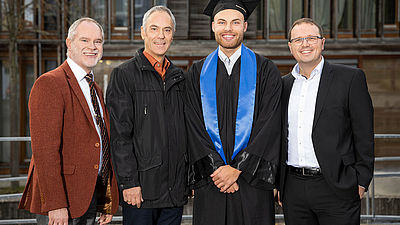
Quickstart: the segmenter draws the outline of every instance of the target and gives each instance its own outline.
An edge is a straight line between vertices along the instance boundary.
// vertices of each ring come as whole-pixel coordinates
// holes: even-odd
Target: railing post
[[[375,179],[373,176],[371,184],[372,186],[372,192],[371,207],[372,207],[371,209],[372,221],[375,221]]]

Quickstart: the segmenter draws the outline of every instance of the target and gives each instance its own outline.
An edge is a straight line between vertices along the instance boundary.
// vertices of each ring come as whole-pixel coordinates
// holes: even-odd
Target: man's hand
[[[274,195],[276,198],[277,203],[282,207],[283,207],[282,203],[280,199],[280,194],[279,190],[278,192],[277,189],[274,189]],[[275,190],[277,191],[276,194],[276,197],[275,194]]]
[[[49,224],[47,225],[68,225],[68,212],[67,208],[59,208],[61,209],[52,210],[48,212],[49,222]]]
[[[125,202],[132,205],[133,206],[137,205],[137,208],[140,208],[141,204],[144,200],[143,200],[141,191],[141,187],[139,186],[140,187],[135,187],[128,189],[123,190],[123,197]]]
[[[190,198],[194,198],[195,192],[195,191],[193,188],[190,192],[188,197]]]
[[[365,192],[365,188],[359,185],[358,187],[358,191],[360,199],[362,199],[364,196]]]
[[[111,222],[113,215],[109,214],[104,214],[102,212],[98,221],[98,224],[103,225],[108,223]]]
[[[212,179],[215,185],[219,188],[221,192],[225,192],[234,182],[236,182],[241,172],[241,171],[238,170],[228,165],[226,165],[220,167],[211,174]]]
[[[239,190],[239,187],[237,183],[235,182],[224,192],[227,193],[233,193]]]

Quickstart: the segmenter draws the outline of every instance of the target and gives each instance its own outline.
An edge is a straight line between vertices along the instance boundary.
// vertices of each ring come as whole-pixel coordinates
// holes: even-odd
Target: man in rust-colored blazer
[[[92,70],[102,57],[104,32],[101,25],[91,18],[81,18],[73,23],[69,29],[68,36],[66,40],[68,59],[59,67],[40,76],[33,86],[29,101],[30,123],[32,154],[27,183],[19,207],[28,210],[37,215],[38,224],[95,224],[96,212],[101,212],[99,223],[105,224],[111,221],[113,215],[118,208],[118,190],[109,155],[109,117],[104,104],[103,94],[99,86],[94,82]]]

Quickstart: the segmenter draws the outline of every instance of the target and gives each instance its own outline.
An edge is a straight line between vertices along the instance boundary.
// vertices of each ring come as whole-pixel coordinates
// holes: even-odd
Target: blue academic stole
[[[255,53],[242,44],[241,48],[241,60],[240,77],[238,103],[237,109],[235,135],[235,140],[234,151],[232,155],[232,160],[243,149],[247,146],[250,136],[252,127],[254,111],[257,71],[257,65]],[[217,151],[226,164],[227,164],[226,158],[224,153],[220,136],[218,124],[217,101],[216,82],[218,58],[218,48],[207,57],[203,65],[200,76],[200,88],[203,114],[205,126],[208,133]]]

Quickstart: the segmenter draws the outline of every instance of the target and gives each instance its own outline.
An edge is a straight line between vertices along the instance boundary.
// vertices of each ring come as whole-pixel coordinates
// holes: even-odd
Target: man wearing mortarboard
[[[196,63],[189,69],[186,82],[187,94],[186,117],[187,121],[190,169],[190,182],[194,192],[193,225],[270,225],[274,224],[274,189],[280,149],[281,119],[280,99],[281,93],[281,79],[277,67],[268,59],[255,53],[242,44],[244,33],[247,28],[247,20],[259,1],[254,0],[211,0],[203,13],[212,17],[212,29],[219,47],[204,59]]]

